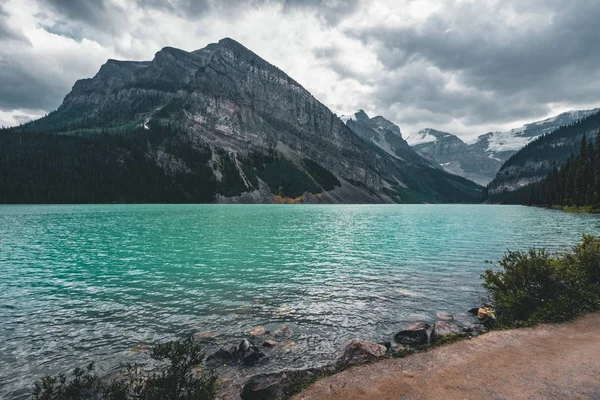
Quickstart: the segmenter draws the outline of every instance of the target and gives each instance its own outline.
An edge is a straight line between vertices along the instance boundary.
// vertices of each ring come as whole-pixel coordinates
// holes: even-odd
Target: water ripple
[[[237,341],[252,327],[262,325],[274,330],[285,323],[294,331],[293,342],[264,368],[299,367],[330,359],[344,341],[355,336],[376,340],[389,339],[403,324],[419,319],[431,320],[439,310],[458,314],[477,302],[481,294],[479,276],[486,267],[485,260],[498,260],[505,250],[540,246],[559,251],[575,244],[583,232],[598,233],[598,220],[595,216],[567,214],[555,211],[509,206],[287,206],[144,205],[93,205],[85,206],[0,206],[0,398],[19,397],[27,393],[34,379],[45,373],[57,373],[95,359],[106,372],[133,358],[132,347],[183,336],[197,330],[218,332],[220,340]]]

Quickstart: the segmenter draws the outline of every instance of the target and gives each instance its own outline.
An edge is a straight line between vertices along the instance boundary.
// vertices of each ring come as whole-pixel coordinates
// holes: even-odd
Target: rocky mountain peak
[[[469,201],[479,196],[480,188],[471,182],[444,173],[416,154],[401,137],[399,127],[380,116],[372,119],[361,109],[347,126],[297,82],[282,71],[234,40],[226,38],[191,53],[168,46],[157,52],[153,60],[144,62],[108,61],[94,78],[79,81],[57,111],[24,127],[25,130],[41,132],[73,132],[90,135],[100,132],[129,136],[143,142],[143,155],[170,179],[176,177],[183,179],[183,192],[190,193],[207,190],[200,198],[211,197],[225,201],[224,197],[244,196],[242,201],[260,202],[275,201],[274,196],[295,199],[305,196],[313,201],[334,202],[372,202]],[[206,187],[186,187],[197,178],[206,183]],[[184,180],[186,174],[197,174],[195,179]]]
[[[364,110],[360,109],[354,114],[354,118],[359,121],[369,121],[370,119],[366,112]]]

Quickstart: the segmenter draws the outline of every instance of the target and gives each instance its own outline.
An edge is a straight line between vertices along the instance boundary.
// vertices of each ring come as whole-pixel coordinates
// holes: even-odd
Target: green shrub
[[[501,269],[489,269],[481,276],[484,280],[483,286],[487,289],[493,304],[497,311],[498,322],[504,326],[530,325],[541,322],[559,322],[566,321],[585,312],[600,309],[600,238],[584,234],[582,243],[576,246],[571,253],[560,255],[552,255],[543,250],[532,249],[527,252],[509,251],[499,263]]]
[[[117,400],[161,400],[165,399],[182,400],[209,400],[215,398],[217,389],[218,379],[215,373],[211,371],[203,371],[200,367],[204,355],[200,346],[188,340],[180,342],[170,342],[153,346],[151,353],[151,358],[162,363],[155,372],[149,375],[143,371],[144,365],[140,364],[128,365],[121,378],[108,383],[101,380],[94,371],[94,365],[90,364],[86,369],[76,368],[69,380],[65,375],[53,376],[47,376],[36,382],[33,397],[37,400],[65,400],[88,399]]]

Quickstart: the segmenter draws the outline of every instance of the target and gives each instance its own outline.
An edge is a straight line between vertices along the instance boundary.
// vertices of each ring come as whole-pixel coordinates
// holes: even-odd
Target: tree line
[[[572,152],[569,157],[559,168],[555,161],[551,172],[541,181],[527,186],[511,193],[506,193],[503,200],[507,203],[532,205],[550,207],[554,206],[569,207],[586,207],[596,210],[600,210],[600,130],[594,142],[583,135],[579,147],[579,151],[577,155]]]

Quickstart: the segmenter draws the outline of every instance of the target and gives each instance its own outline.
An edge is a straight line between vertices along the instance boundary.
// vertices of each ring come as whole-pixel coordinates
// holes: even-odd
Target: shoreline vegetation
[[[236,397],[243,399],[278,399],[289,398],[321,378],[333,375],[353,366],[391,358],[401,358],[413,353],[425,351],[490,331],[533,326],[542,323],[556,323],[569,321],[584,314],[600,310],[600,237],[584,235],[581,242],[570,251],[563,254],[552,254],[543,249],[531,249],[527,251],[508,251],[502,259],[484,272],[481,283],[489,295],[487,303],[468,311],[474,315],[472,324],[458,324],[450,314],[439,312],[433,327],[423,322],[417,322],[399,331],[389,342],[377,343],[355,338],[344,345],[334,363],[324,367],[255,375],[239,386],[236,393],[222,391],[222,383],[215,371],[205,366],[207,359],[217,360],[222,364],[230,363],[232,367],[256,362],[265,356],[255,342],[267,332],[256,332],[254,341],[244,340],[236,347],[221,349],[207,358],[197,337],[153,346],[150,350],[150,356],[155,363],[148,373],[148,365],[139,364],[129,365],[116,377],[97,377],[92,363],[86,369],[76,368],[69,377],[62,375],[44,377],[36,383],[32,398],[38,400],[108,399],[113,400],[157,400],[161,399],[206,400]],[[270,340],[262,337],[262,346],[268,347]]]

